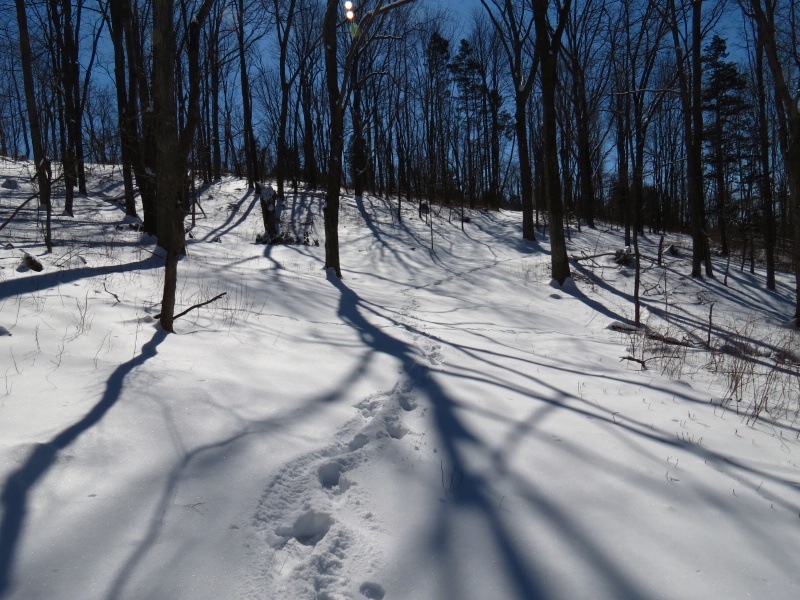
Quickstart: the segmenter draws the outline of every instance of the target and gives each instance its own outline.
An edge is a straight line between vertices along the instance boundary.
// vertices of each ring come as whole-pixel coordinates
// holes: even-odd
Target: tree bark
[[[118,115],[118,124],[120,135],[120,146],[123,169],[124,192],[126,216],[137,217],[132,170],[133,156],[136,140],[135,132],[132,136],[130,131],[135,128],[135,122],[131,124],[132,116],[128,110],[128,95],[126,87],[126,80],[127,76],[123,37],[124,33],[123,25],[125,18],[124,8],[125,2],[113,2],[109,3],[110,15],[110,35],[114,52],[114,62],[115,86]]]
[[[49,160],[45,155],[41,128],[35,93],[32,65],[32,57],[26,10],[24,0],[15,0],[19,37],[20,54],[29,125],[35,162],[40,204],[46,208],[45,244],[48,252],[52,252],[53,245],[50,225],[51,221],[52,207],[50,191],[50,179],[51,173]]]
[[[764,246],[766,262],[766,288],[770,290],[776,290],[775,267],[775,222],[773,192],[770,164],[769,137],[769,131],[766,110],[766,93],[764,77],[763,56],[763,42],[759,39],[756,52],[756,82],[758,103],[758,145],[760,174],[759,179],[763,217],[763,224]]]
[[[775,4],[768,1],[762,6],[761,0],[740,0],[741,4],[747,4],[752,10],[752,17],[757,25],[760,49],[762,49],[772,72],[780,119],[785,130],[784,141],[781,145],[789,186],[789,201],[791,208],[794,243],[794,265],[796,286],[794,319],[797,327],[800,327],[800,108],[798,104],[800,93],[793,97],[789,87],[787,75],[783,70],[776,41],[776,25]],[[768,162],[762,156],[762,180],[765,184],[769,183],[769,171]]]
[[[557,84],[557,62],[560,45],[560,38],[569,10],[570,0],[559,7],[559,22],[553,34],[547,18],[549,0],[533,0],[536,51],[539,56],[543,122],[542,131],[543,155],[543,182],[549,216],[550,230],[552,276],[561,286],[570,275],[563,220],[563,205],[560,180],[558,158],[557,123],[555,96]]]
[[[237,20],[237,32],[242,103],[244,135],[244,142],[248,187],[253,188],[255,181],[260,180],[256,142],[253,127],[252,104],[249,76],[247,70],[244,25],[244,0],[239,0],[237,4],[238,9]]]
[[[671,27],[676,56],[682,111],[684,142],[686,153],[687,198],[689,207],[692,242],[692,277],[702,277],[704,262],[707,276],[713,276],[708,238],[705,229],[705,211],[702,160],[702,134],[703,124],[701,94],[702,90],[702,83],[700,67],[701,21],[702,0],[692,0],[692,43],[690,64],[688,68],[680,41],[675,0],[670,0]],[[691,80],[687,72],[687,68],[691,70]]]
[[[325,231],[325,269],[333,269],[337,277],[342,278],[339,253],[338,230],[339,196],[342,171],[342,162],[344,119],[344,107],[340,100],[341,92],[339,86],[337,55],[337,33],[336,29],[339,4],[337,0],[328,0],[323,24],[322,35],[330,116],[329,142],[330,146],[328,172],[326,188],[326,204],[324,209]]]
[[[177,283],[177,268],[179,257],[184,248],[183,213],[183,198],[188,156],[192,145],[199,115],[199,30],[212,5],[214,0],[205,0],[190,24],[188,35],[189,89],[188,110],[184,127],[179,136],[175,103],[175,65],[176,53],[173,20],[173,0],[155,0],[153,4],[153,55],[154,107],[160,135],[157,148],[159,164],[157,174],[159,235],[158,244],[166,251],[165,276],[160,319],[161,327],[168,332],[174,332],[173,324]]]
[[[497,34],[503,39],[514,89],[515,117],[515,129],[520,167],[520,185],[522,216],[522,231],[524,239],[535,241],[533,193],[534,195],[533,174],[528,139],[527,116],[527,106],[541,55],[536,51],[527,68],[523,63],[523,50],[528,43],[531,29],[530,23],[519,22],[517,15],[525,12],[515,9],[514,0],[480,0],[488,13]],[[546,20],[547,1],[533,0],[534,21],[538,11]],[[490,4],[494,5],[498,12],[491,11]]]

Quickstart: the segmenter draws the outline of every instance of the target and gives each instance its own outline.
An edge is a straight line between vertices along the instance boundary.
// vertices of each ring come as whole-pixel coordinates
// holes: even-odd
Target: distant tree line
[[[713,276],[711,253],[738,254],[742,267],[763,259],[770,290],[782,261],[800,275],[800,128],[800,0],[482,0],[464,23],[423,0],[354,2],[352,21],[339,0],[14,0],[16,18],[0,26],[0,154],[53,161],[53,172],[62,174],[66,213],[71,213],[74,194],[85,193],[87,163],[121,164],[127,214],[142,216],[144,229],[178,252],[182,245],[181,211],[191,202],[185,172],[209,184],[229,172],[246,179],[250,187],[267,178],[275,181],[278,197],[305,186],[327,190],[329,234],[335,236],[339,186],[393,197],[397,204],[422,201],[474,208],[522,210],[521,236],[529,241],[545,231],[552,245],[553,277],[562,282],[570,275],[563,236],[572,227],[594,227],[598,219],[619,223],[632,247],[645,232],[682,231],[692,235],[692,275]],[[326,265],[340,274],[338,248],[326,247]],[[41,201],[49,204],[46,170],[39,169]],[[10,0],[0,0],[7,14],[12,14]]]

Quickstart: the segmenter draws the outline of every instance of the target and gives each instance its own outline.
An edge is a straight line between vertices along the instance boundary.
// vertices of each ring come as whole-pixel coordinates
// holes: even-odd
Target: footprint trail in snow
[[[378,537],[390,535],[380,513],[382,509],[369,485],[375,485],[374,478],[360,475],[367,467],[393,462],[400,453],[412,460],[420,454],[424,441],[424,421],[429,410],[421,405],[414,383],[422,380],[405,373],[390,391],[371,394],[354,405],[356,415],[341,428],[332,443],[285,464],[267,485],[249,525],[248,553],[252,562],[251,578],[242,585],[240,598],[286,597],[331,600],[351,598],[383,599],[387,591],[379,581],[385,566]],[[405,335],[410,337],[409,345],[417,355],[410,368],[427,370],[442,364],[444,356],[438,342],[415,328],[413,315],[420,303],[411,295],[401,308],[401,323],[406,326]],[[408,422],[411,418],[419,431],[413,431]]]

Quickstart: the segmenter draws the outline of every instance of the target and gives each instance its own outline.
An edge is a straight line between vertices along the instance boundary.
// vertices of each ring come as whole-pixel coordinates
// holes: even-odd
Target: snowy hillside
[[[643,299],[649,336],[609,328],[632,320],[633,269],[604,256],[573,263],[574,280],[562,289],[550,284],[547,237],[530,244],[521,240],[519,214],[471,212],[462,232],[457,214],[434,216],[433,237],[410,203],[399,224],[394,200],[342,198],[342,281],[325,274],[320,195],[289,196],[283,219],[302,229],[313,219],[320,245],[264,246],[253,243],[262,229],[258,204],[241,180],[227,179],[204,190],[187,257],[179,265],[178,311],[226,292],[225,296],[176,320],[177,335],[165,335],[156,325],[163,275],[154,244],[123,222],[120,173],[97,168],[72,220],[55,212],[55,253],[45,255],[31,204],[0,233],[0,333],[0,394],[0,599],[197,599],[576,600],[800,598],[800,440],[797,341],[783,324],[792,313],[793,279],[779,278],[778,293],[764,292],[764,273],[741,272],[733,264],[725,287],[719,258],[717,279],[689,280],[687,241],[671,237],[680,252],[665,257],[665,268],[644,261]],[[623,245],[619,230],[571,230],[570,255],[610,254]],[[0,224],[32,191],[26,164],[2,162],[0,178],[19,177],[20,189],[0,189]],[[38,273],[19,266],[25,251],[41,260],[45,269]],[[642,253],[656,257],[659,238],[642,239]]]

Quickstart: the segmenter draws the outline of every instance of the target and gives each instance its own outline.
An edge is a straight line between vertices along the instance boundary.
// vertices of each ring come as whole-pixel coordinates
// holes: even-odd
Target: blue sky
[[[474,7],[480,7],[481,5],[479,0],[421,0],[431,5],[439,5],[449,9],[463,16],[464,19],[468,18]]]

